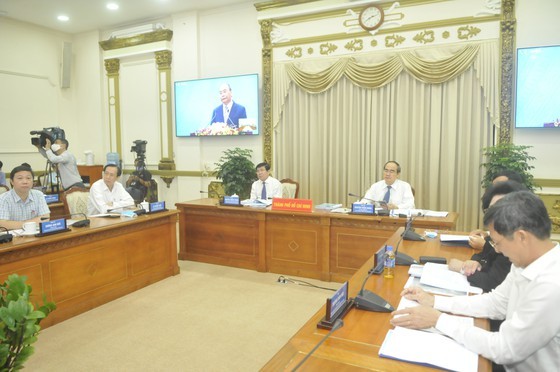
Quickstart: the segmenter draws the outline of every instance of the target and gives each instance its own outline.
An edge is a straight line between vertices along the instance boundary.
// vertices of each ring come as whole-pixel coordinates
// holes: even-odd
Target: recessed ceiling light
[[[106,5],[107,9],[112,10],[117,10],[119,9],[119,5],[115,3],[109,3]]]
[[[65,22],[69,20],[69,17],[65,15],[60,15],[56,18],[60,21],[61,21]]]

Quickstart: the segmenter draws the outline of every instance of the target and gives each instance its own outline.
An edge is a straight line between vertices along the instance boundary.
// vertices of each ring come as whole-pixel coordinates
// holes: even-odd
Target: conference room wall
[[[172,73],[174,81],[257,73],[262,76],[260,27],[257,21],[257,11],[251,3],[203,12],[191,12],[172,15],[173,39],[173,62]],[[256,164],[262,160],[262,134],[252,137],[213,137],[209,138],[175,137],[175,161],[178,169],[191,170],[212,171],[224,150],[235,147],[247,148],[253,150],[253,160]],[[199,178],[187,177],[180,177],[177,200],[182,201],[201,197],[200,190],[207,190],[208,183],[215,178],[203,176]],[[216,87],[215,105],[219,104],[218,87]],[[262,77],[260,83],[262,87]]]
[[[72,42],[72,36],[51,30],[3,18],[0,24],[0,47],[2,54],[0,61],[0,128],[2,132],[0,136],[0,159],[4,164],[3,170],[8,173],[15,166],[27,161],[35,170],[44,169],[46,162],[30,141],[30,131],[40,130],[44,127],[63,126],[70,138],[76,133],[77,123],[73,120],[76,112],[73,93],[70,89],[60,89],[60,66],[63,42]]]

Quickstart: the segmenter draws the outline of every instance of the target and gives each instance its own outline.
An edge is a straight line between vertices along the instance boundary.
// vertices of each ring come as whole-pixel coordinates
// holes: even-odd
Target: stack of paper
[[[442,245],[463,246],[469,246],[469,242],[470,240],[468,235],[458,235],[440,234],[440,240]]]
[[[272,200],[258,199],[254,200],[250,199],[246,199],[246,200],[241,201],[241,205],[254,208],[266,208],[266,207],[271,205],[272,204]]]
[[[327,210],[329,211],[342,207],[342,204],[324,203],[318,205],[317,206],[316,204],[315,209],[322,210]]]
[[[439,334],[397,327],[395,329],[388,332],[379,352],[380,357],[390,358],[424,365],[437,367],[455,371],[473,372],[477,371],[478,363],[478,355],[470,351],[455,341],[445,336]]]
[[[426,263],[423,268],[420,280],[420,284],[435,287],[459,292],[470,293],[482,293],[482,289],[475,287],[471,287],[465,275],[460,273],[449,270],[447,265],[431,263]]]

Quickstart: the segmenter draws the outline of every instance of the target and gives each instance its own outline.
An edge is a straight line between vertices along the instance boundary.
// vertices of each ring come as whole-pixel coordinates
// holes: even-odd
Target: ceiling
[[[138,24],[169,16],[170,14],[198,10],[206,10],[240,4],[252,4],[260,1],[254,0],[0,0],[0,21],[5,17],[45,27],[70,34],[74,34],[96,30],[116,29]],[[110,2],[120,5],[117,11],[108,10],[105,5]],[[57,15],[64,14],[71,18],[68,22],[57,21]]]

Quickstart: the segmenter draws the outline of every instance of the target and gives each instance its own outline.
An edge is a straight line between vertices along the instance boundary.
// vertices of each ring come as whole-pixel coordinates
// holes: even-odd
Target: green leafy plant
[[[529,155],[527,151],[531,146],[516,145],[511,143],[501,143],[495,146],[483,149],[483,154],[486,158],[486,162],[480,165],[486,168],[486,172],[481,183],[484,188],[488,187],[499,172],[506,170],[513,171],[521,175],[524,185],[530,190],[534,191],[536,187],[533,176],[529,171],[535,167],[528,164],[537,158]]]
[[[44,305],[39,307],[35,310],[34,305],[30,302],[31,286],[25,284],[27,277],[15,274],[11,274],[2,285],[0,283],[0,371],[13,371],[23,369],[23,364],[32,354],[34,350],[33,343],[37,341],[37,337],[40,330],[40,321],[49,315],[56,307],[53,302],[46,302],[43,297]]]
[[[241,199],[245,199],[249,198],[252,183],[257,179],[255,171],[255,166],[251,159],[252,155],[252,150],[248,149],[237,148],[225,150],[218,163],[214,163],[217,167],[216,172],[216,178],[222,180],[226,195],[231,195],[235,194],[239,195]]]

